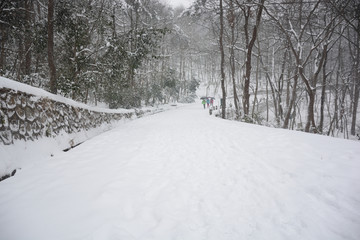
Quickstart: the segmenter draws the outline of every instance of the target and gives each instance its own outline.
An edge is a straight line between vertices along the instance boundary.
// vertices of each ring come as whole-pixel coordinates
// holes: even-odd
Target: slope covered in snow
[[[148,239],[164,240],[173,239],[197,240],[262,239],[308,239],[360,239],[360,142],[351,141],[224,120],[213,117],[198,103],[125,123],[113,130],[100,135],[67,152],[58,152],[52,157],[28,165],[11,178],[0,183],[0,239],[54,240],[107,239],[115,240]]]

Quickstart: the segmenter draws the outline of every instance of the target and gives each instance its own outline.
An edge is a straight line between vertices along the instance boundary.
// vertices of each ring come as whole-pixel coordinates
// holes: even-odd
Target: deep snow
[[[56,152],[53,157],[47,157],[27,165],[14,176],[0,183],[0,239],[13,240],[54,240],[107,239],[111,240],[154,239],[158,240],[181,239],[189,240],[272,239],[308,239],[360,239],[360,142],[333,138],[224,120],[212,116],[198,103],[124,123],[115,129],[93,138],[68,152]]]

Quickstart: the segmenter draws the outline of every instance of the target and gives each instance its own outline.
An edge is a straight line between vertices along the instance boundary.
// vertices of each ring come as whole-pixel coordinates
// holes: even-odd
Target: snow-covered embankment
[[[113,110],[93,107],[56,95],[50,93],[43,90],[1,77],[0,78],[0,159],[0,177],[8,174],[17,168],[21,168],[26,162],[33,161],[31,157],[40,152],[46,157],[51,155],[56,151],[72,147],[92,137],[112,128],[119,123],[119,120],[128,119],[154,113],[163,110],[163,108],[132,109],[130,110],[125,109]]]

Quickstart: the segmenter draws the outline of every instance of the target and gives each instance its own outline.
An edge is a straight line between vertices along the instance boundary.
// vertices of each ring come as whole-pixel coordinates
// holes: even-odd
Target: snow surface
[[[165,240],[174,239],[196,240],[265,239],[287,240],[350,239],[360,239],[360,142],[333,138],[224,120],[212,116],[198,103],[124,123],[112,130],[91,139],[68,152],[56,152],[53,157],[44,158],[26,166],[13,177],[0,182],[0,239],[13,240],[77,240],[90,239],[94,240],[147,239]],[[31,157],[36,159],[36,152]]]

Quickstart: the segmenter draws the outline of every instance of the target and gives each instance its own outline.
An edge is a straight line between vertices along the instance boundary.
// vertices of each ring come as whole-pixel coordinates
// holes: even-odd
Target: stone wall
[[[98,127],[103,124],[118,120],[125,118],[139,117],[147,113],[151,113],[151,110],[135,110],[124,112],[101,112],[79,107],[54,100],[47,97],[41,97],[4,87],[0,89],[0,144],[9,145],[14,143],[14,140],[25,140],[23,141],[35,140],[45,136],[48,137],[54,137],[63,131],[70,134]]]

